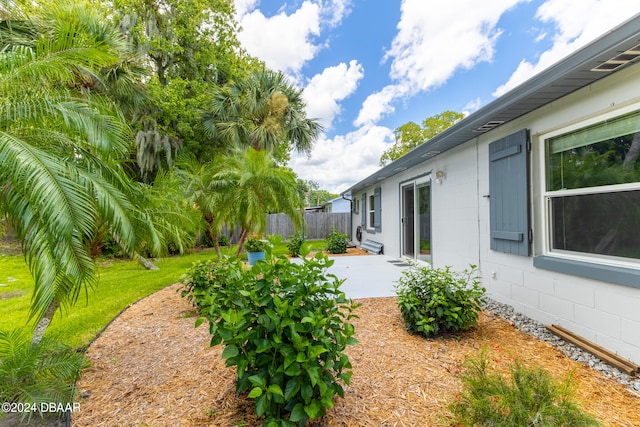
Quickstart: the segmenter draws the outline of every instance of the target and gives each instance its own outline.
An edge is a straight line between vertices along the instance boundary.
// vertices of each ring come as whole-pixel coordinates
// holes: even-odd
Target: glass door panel
[[[417,248],[418,259],[426,261],[431,261],[431,210],[430,206],[431,202],[430,185],[427,183],[417,186],[416,209],[416,216]]]
[[[408,257],[415,258],[415,212],[414,189],[414,184],[402,187],[402,219],[401,217],[402,225],[402,255]]]

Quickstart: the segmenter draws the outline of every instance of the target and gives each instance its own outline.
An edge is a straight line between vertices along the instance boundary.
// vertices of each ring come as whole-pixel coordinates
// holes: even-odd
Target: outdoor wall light
[[[440,170],[435,173],[435,181],[440,185],[445,177],[445,173],[441,170]]]

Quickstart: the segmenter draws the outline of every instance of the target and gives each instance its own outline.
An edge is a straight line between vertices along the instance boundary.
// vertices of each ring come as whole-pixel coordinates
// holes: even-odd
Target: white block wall
[[[606,79],[481,136],[425,162],[414,168],[380,182],[382,190],[382,233],[370,234],[364,233],[363,239],[370,238],[384,243],[386,255],[401,257],[400,223],[401,205],[400,185],[415,177],[440,170],[444,171],[446,176],[441,184],[432,181],[432,242],[433,264],[438,267],[449,265],[460,271],[472,264],[479,265],[483,283],[490,297],[512,306],[518,311],[545,324],[558,324],[635,362],[640,364],[640,288],[612,284],[540,269],[533,267],[533,257],[514,256],[490,250],[489,198],[482,197],[489,192],[488,171],[488,144],[523,128],[530,129],[533,144],[531,177],[532,189],[532,223],[534,234],[533,256],[542,254],[541,189],[542,164],[540,158],[542,143],[538,136],[634,103],[640,103],[640,64],[614,74],[616,79]],[[354,216],[354,230],[360,223],[360,214]],[[374,191],[372,187],[366,190],[369,195]],[[355,192],[354,199],[362,196]]]

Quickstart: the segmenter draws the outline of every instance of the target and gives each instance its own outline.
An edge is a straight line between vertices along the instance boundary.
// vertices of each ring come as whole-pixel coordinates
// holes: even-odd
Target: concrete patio
[[[394,286],[404,270],[409,267],[405,260],[394,257],[383,255],[372,255],[370,256],[349,256],[331,257],[335,262],[329,269],[329,273],[335,274],[339,279],[346,279],[341,288],[345,293],[348,298],[355,299],[362,298],[395,296]]]

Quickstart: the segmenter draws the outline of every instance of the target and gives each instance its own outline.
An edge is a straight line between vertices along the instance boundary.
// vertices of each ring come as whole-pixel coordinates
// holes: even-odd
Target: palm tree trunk
[[[139,254],[135,254],[134,256],[139,264],[143,266],[145,269],[150,270],[159,270],[159,268],[151,262]]]
[[[249,231],[243,228],[242,227],[240,234],[238,243],[238,247],[236,252],[236,256],[239,256],[242,251],[245,240],[246,241]]]
[[[218,259],[222,258],[221,257],[221,253],[220,246],[218,239],[217,233],[215,233],[215,240],[213,240],[213,245],[217,255]]]
[[[59,306],[58,301],[54,299],[50,304],[42,317],[36,326],[36,327],[32,336],[32,344],[39,344],[52,320],[53,316],[57,310]]]

